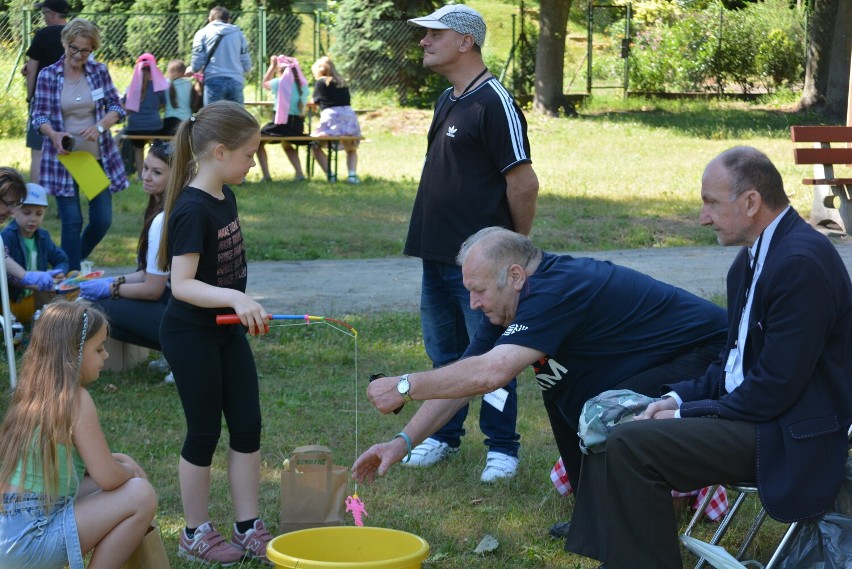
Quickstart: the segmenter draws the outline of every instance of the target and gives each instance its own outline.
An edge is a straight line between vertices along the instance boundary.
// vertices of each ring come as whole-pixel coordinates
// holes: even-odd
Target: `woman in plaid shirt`
[[[71,270],[80,270],[80,260],[87,257],[102,239],[111,225],[112,217],[111,194],[123,190],[129,185],[117,145],[108,129],[124,118],[125,114],[106,65],[95,61],[90,56],[100,45],[100,29],[84,18],[76,18],[64,27],[61,38],[65,53],[58,62],[42,70],[37,80],[32,116],[33,124],[44,136],[40,169],[40,182],[56,199],[62,224],[61,235],[61,247],[68,254]],[[100,163],[110,181],[110,187],[89,201],[89,222],[84,230],[78,186],[67,169],[58,160],[58,155],[67,153],[72,149],[90,152]],[[63,139],[67,147],[63,149]]]

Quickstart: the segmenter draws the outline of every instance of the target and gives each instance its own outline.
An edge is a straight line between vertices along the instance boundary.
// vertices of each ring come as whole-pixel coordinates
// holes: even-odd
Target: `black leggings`
[[[244,331],[241,325],[216,326],[214,314],[179,305],[172,301],[166,309],[160,328],[160,340],[164,354],[171,367],[186,417],[187,433],[181,453],[182,457],[191,464],[201,467],[209,467],[221,433],[221,420],[223,413],[228,427],[230,449],[240,453],[253,453],[260,449],[261,419],[257,373],[253,356]]]

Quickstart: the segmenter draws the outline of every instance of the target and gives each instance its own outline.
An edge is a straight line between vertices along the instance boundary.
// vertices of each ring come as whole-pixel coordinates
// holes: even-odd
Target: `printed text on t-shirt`
[[[237,281],[246,277],[247,269],[245,262],[244,245],[238,218],[218,230],[217,286],[226,287],[231,286]]]

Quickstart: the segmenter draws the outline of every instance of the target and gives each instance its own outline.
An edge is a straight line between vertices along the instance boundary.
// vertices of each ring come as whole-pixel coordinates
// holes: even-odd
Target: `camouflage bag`
[[[585,403],[580,414],[578,435],[580,439],[580,449],[585,454],[601,452],[605,450],[607,436],[615,425],[633,420],[636,415],[644,411],[655,399],[628,390],[622,389],[606,391],[592,398]]]

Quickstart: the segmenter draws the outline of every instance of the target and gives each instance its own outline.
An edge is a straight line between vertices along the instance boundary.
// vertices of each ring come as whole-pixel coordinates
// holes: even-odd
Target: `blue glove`
[[[51,275],[51,277],[55,278],[59,275],[62,275],[66,272],[61,269],[54,269],[47,272]]]
[[[106,278],[85,281],[80,282],[80,297],[86,300],[93,301],[110,297],[111,293],[111,286],[114,279],[115,278],[110,277]]]
[[[31,271],[26,273],[22,279],[22,283],[26,286],[36,286],[41,291],[53,290],[54,284],[53,278],[48,272],[38,271]]]

